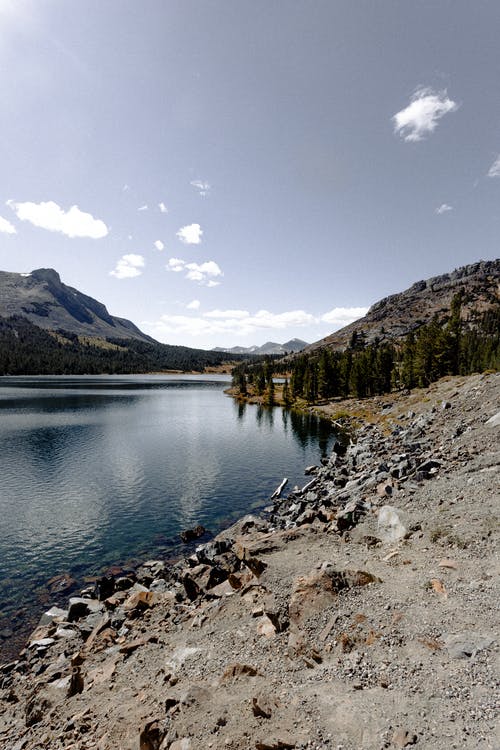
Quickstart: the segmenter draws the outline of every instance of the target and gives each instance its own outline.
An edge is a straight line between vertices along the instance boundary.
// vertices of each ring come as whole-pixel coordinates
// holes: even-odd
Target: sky
[[[497,258],[500,233],[500,2],[483,0],[144,0],[0,0],[1,163],[0,192],[0,269],[25,273],[40,267],[56,268],[64,282],[105,303],[111,314],[130,319],[159,341],[202,348],[282,342],[297,337],[312,343],[364,314],[371,304],[418,281],[482,259]]]

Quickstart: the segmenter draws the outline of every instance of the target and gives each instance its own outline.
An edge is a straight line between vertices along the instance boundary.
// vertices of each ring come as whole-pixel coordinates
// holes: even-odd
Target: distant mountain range
[[[476,317],[489,310],[498,307],[500,303],[500,259],[490,261],[482,261],[461,267],[449,273],[416,282],[409,289],[382,299],[373,305],[365,316],[322,339],[306,347],[304,351],[308,353],[325,347],[340,350],[347,348],[355,337],[362,337],[365,344],[402,339],[410,332],[429,322],[435,315],[440,321],[448,316],[452,299],[459,290],[463,291],[461,317],[472,325]]]
[[[261,346],[253,346],[247,347],[237,346],[230,348],[215,347],[212,351],[229,353],[233,354],[254,355],[282,355],[299,352],[309,345],[306,341],[294,338],[282,344],[271,342],[267,342]]]

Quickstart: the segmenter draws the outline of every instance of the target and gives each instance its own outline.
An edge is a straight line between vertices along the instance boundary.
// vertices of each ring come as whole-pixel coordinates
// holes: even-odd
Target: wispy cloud
[[[177,231],[176,235],[182,243],[187,244],[200,244],[203,233],[203,231],[198,223],[194,223],[182,227]]]
[[[198,310],[200,307],[200,301],[196,299],[195,299],[186,305],[187,310],[188,309],[193,310]]]
[[[441,215],[445,213],[453,210],[453,207],[448,204],[444,203],[435,209],[435,213],[438,215]]]
[[[194,187],[198,192],[199,196],[205,197],[209,195],[211,190],[211,184],[206,181],[198,180],[190,181],[190,185]]]
[[[438,91],[428,87],[419,87],[413,94],[409,105],[392,117],[395,133],[399,134],[407,142],[417,142],[422,140],[436,129],[439,120],[447,114],[456,111],[458,107],[457,103],[449,98],[446,90]]]
[[[491,166],[488,172],[488,177],[500,177],[500,154],[499,154]]]
[[[14,225],[6,219],[0,216],[0,233],[11,234],[16,234],[16,229]]]
[[[142,270],[145,265],[145,260],[143,256],[138,254],[124,254],[117,262],[115,269],[109,272],[110,274],[118,279],[133,278],[142,274]]]
[[[161,240],[157,240],[153,243],[155,248],[159,251],[163,251],[165,246],[163,242]]]
[[[168,213],[168,209],[164,202],[160,202],[158,205],[158,207],[161,213]]]
[[[191,281],[198,282],[199,284],[211,287],[219,285],[220,281],[214,280],[223,276],[223,272],[215,261],[210,260],[200,264],[193,262],[187,262],[178,258],[170,258],[166,267],[169,270],[178,273],[185,272],[185,278]]]
[[[146,204],[139,206],[137,210],[141,212],[143,211],[147,211],[149,208],[150,207]]]
[[[33,225],[47,230],[61,233],[71,238],[87,238],[98,239],[104,237],[108,234],[108,228],[102,220],[96,219],[89,213],[82,211],[75,205],[65,212],[58,204],[52,201],[38,203],[28,202],[17,202],[10,200],[6,202],[20,220],[27,221]]]

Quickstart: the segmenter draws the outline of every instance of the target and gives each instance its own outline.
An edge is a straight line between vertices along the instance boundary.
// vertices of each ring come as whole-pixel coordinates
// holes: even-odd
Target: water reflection
[[[146,554],[153,557],[185,528],[200,523],[213,532],[248,512],[263,506],[283,476],[289,476],[291,486],[302,483],[304,465],[316,462],[332,438],[331,426],[312,415],[235,402],[222,393],[228,382],[198,379],[164,378],[160,381],[138,378],[115,382],[105,379],[13,379],[0,382],[0,513],[2,517],[0,599],[0,611],[9,613],[30,599],[35,588],[54,575],[67,571],[74,575],[96,573],[101,567]]]

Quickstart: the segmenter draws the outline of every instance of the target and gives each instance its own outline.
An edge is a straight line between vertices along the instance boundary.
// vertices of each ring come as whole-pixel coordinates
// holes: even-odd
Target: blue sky
[[[412,2],[397,0],[251,0],[147,0],[0,0],[0,50],[2,175],[0,182],[0,270],[26,272],[39,267],[55,267],[65,282],[104,302],[112,314],[129,318],[160,341],[206,348],[287,340],[296,336],[312,342],[359,316],[370,304],[415,282],[473,261],[498,257],[500,180],[499,3],[485,0],[439,0]]]

